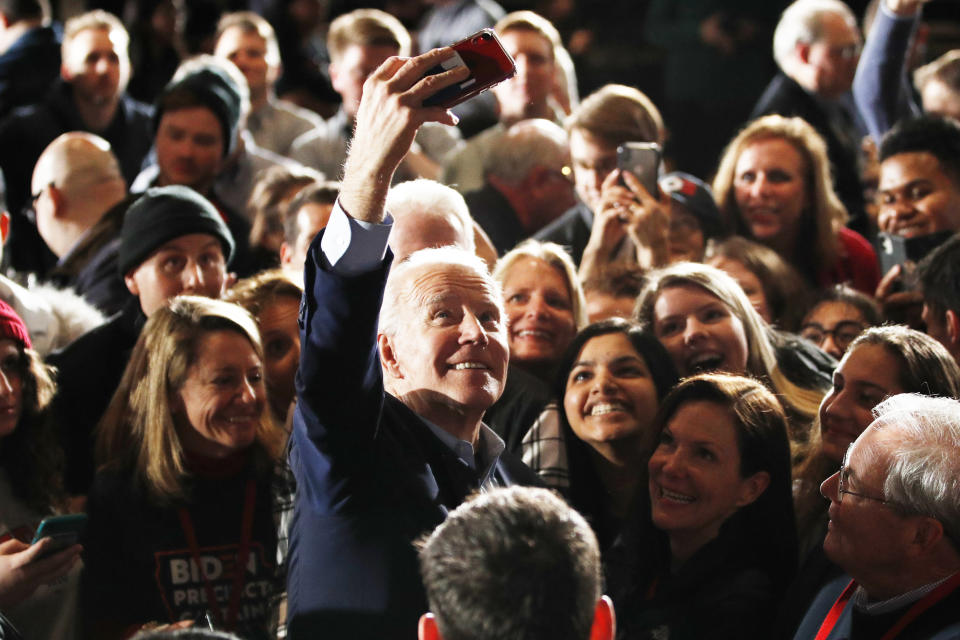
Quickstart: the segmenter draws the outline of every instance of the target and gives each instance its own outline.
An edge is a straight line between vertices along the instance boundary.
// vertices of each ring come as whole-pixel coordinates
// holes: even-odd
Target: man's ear
[[[933,518],[924,516],[914,516],[914,524],[913,537],[908,546],[911,553],[915,556],[921,556],[930,552],[944,537],[944,531],[942,523]]]
[[[770,476],[768,472],[764,471],[760,471],[741,481],[740,491],[736,505],[739,508],[749,505],[762,495],[769,485],[770,481]]]
[[[616,629],[614,607],[611,599],[607,596],[603,594],[596,604],[595,609],[594,618],[590,633],[590,640],[613,640]]]
[[[381,364],[385,372],[392,378],[399,379],[404,377],[394,349],[392,337],[382,333],[377,335],[377,343]]]
[[[133,270],[124,275],[124,282],[127,288],[132,295],[139,297],[140,294],[138,286],[133,276],[135,270]]]
[[[65,198],[63,192],[52,183],[48,186],[47,191],[48,197],[50,198],[53,209],[53,213],[54,217],[60,217],[64,210],[64,202]]]
[[[801,63],[806,64],[808,63],[810,50],[811,47],[809,43],[797,42],[795,45],[795,53],[797,58]]]
[[[947,333],[954,352],[960,345],[960,314],[953,310],[948,309],[945,314],[945,320]]]
[[[280,252],[280,261],[281,265],[285,265],[289,263],[292,257],[293,251],[286,241],[281,243]]]
[[[418,629],[418,640],[442,640],[442,637],[439,631],[435,617],[433,613],[428,612],[422,615],[419,620]]]
[[[340,76],[339,68],[338,63],[331,61],[328,66],[328,73],[330,78],[331,86],[335,91],[338,91]]]

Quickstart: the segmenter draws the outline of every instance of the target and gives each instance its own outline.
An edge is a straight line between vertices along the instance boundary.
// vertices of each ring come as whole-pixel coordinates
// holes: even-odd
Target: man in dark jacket
[[[367,80],[338,201],[327,225],[309,249],[305,273],[305,294],[300,316],[302,347],[289,459],[299,487],[291,529],[288,583],[288,637],[413,638],[426,602],[412,542],[438,524],[473,491],[534,480],[531,471],[504,452],[504,443],[482,421],[485,410],[501,395],[506,375],[508,352],[502,295],[482,261],[469,252],[450,247],[418,251],[390,270],[393,255],[386,250],[391,225],[384,206],[390,181],[423,122],[454,123],[454,116],[441,108],[424,108],[421,102],[435,91],[467,77],[463,67],[424,79],[427,70],[452,55],[448,48],[411,59],[390,58]]]
[[[116,254],[124,211],[131,204],[126,198],[126,187],[116,159],[107,142],[98,136],[82,132],[69,132],[55,139],[42,154],[34,170],[32,192],[37,195],[34,206],[37,228],[46,245],[59,258],[49,278],[59,287],[72,289],[105,314],[111,315],[120,309],[130,296],[117,269]]]
[[[128,34],[116,17],[103,11],[93,11],[68,20],[65,27],[61,78],[50,90],[43,102],[17,110],[0,124],[0,164],[6,183],[7,207],[13,215],[12,232],[7,255],[11,265],[17,270],[44,273],[56,261],[43,244],[32,220],[23,211],[30,203],[31,173],[41,153],[57,136],[69,131],[86,131],[99,135],[108,141],[116,155],[128,185],[136,176],[152,140],[149,108],[124,95],[131,69],[127,52]]]
[[[60,71],[60,39],[56,30],[48,24],[50,9],[47,0],[2,0],[0,4],[0,118],[4,117],[17,107],[32,104],[41,100]]]
[[[854,13],[840,0],[797,0],[784,11],[774,34],[774,57],[780,69],[754,107],[751,119],[770,114],[801,117],[814,127],[826,142],[837,194],[846,206],[851,217],[850,227],[863,234],[869,233],[864,207],[863,190],[860,179],[859,160],[860,142],[866,131],[854,104],[851,88],[862,42]]]

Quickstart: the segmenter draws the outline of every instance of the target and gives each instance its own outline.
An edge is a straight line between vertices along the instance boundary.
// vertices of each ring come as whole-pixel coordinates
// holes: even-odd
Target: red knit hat
[[[24,322],[9,304],[0,299],[0,338],[8,338],[22,343],[25,348],[32,348],[30,337],[26,326]]]

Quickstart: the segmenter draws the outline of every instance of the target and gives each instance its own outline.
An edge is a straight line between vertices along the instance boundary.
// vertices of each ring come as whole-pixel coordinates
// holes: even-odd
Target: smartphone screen
[[[655,143],[649,143],[627,142],[617,147],[617,165],[619,169],[628,171],[637,177],[653,198],[659,198],[658,182],[661,153],[660,146]]]
[[[426,75],[439,73],[453,69],[459,66],[466,66],[470,71],[470,76],[461,82],[443,89],[424,100],[424,106],[439,106],[450,108],[475,96],[495,85],[513,76],[516,72],[515,63],[492,30],[484,29],[452,45],[455,55],[429,70]]]

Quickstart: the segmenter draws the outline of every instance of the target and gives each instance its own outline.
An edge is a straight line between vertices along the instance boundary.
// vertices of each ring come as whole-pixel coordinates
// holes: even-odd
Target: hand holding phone
[[[516,72],[515,63],[494,32],[490,29],[484,29],[452,45],[453,56],[427,71],[427,76],[463,66],[469,70],[469,75],[466,79],[439,91],[424,100],[424,106],[438,106],[449,108],[476,96],[497,84],[512,77]]]
[[[659,199],[658,181],[661,157],[661,150],[659,145],[654,143],[627,142],[617,147],[617,165],[619,169],[632,173],[641,183],[650,195],[655,199]]]
[[[75,545],[49,555],[51,539],[45,538],[39,542],[31,545],[16,539],[10,539],[0,544],[0,608],[12,607],[29,597],[39,586],[52,582],[67,573],[74,565],[79,557],[80,547]]]
[[[45,558],[71,546],[78,544],[87,522],[87,514],[70,514],[68,515],[52,516],[44,519],[40,524],[33,539],[32,544],[37,544],[46,538],[51,538],[46,550],[38,559]]]

